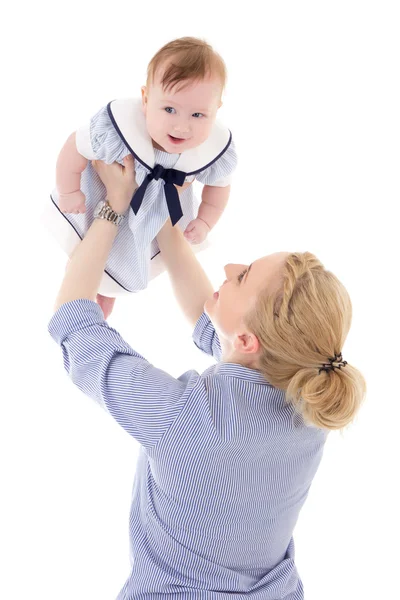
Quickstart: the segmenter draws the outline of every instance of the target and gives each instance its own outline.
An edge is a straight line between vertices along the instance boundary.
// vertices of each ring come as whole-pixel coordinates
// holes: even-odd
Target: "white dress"
[[[191,220],[197,217],[199,204],[190,185],[179,197],[171,183],[181,184],[195,179],[205,185],[223,187],[230,184],[230,176],[236,166],[237,158],[230,131],[218,123],[215,124],[208,139],[198,147],[179,154],[171,154],[153,148],[151,139],[147,131],[140,100],[134,99],[112,101],[92,118],[89,125],[78,130],[76,136],[78,151],[89,160],[88,164],[81,177],[81,188],[86,197],[86,212],[82,214],[63,214],[58,207],[58,194],[56,189],[51,195],[51,204],[45,212],[46,224],[69,255],[84,236],[93,221],[93,212],[97,203],[105,198],[105,188],[91,165],[90,160],[101,160],[109,164],[116,161],[122,163],[124,157],[130,154],[134,156],[138,189],[133,197],[131,208],[120,226],[107,262],[100,290],[102,294],[112,296],[136,292],[147,287],[148,281],[162,271],[163,267],[155,237],[169,217],[184,231]]]

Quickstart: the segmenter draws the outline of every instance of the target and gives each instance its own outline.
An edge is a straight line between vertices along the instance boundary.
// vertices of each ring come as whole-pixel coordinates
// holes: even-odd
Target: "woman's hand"
[[[128,210],[133,194],[137,187],[135,176],[134,163],[134,158],[130,155],[123,159],[124,164],[123,166],[117,163],[107,164],[101,161],[92,161],[92,165],[106,188],[108,202],[113,210],[119,214],[123,214]]]

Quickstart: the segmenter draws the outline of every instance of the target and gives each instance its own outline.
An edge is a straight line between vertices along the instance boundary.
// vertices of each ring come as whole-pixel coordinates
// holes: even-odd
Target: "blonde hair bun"
[[[287,399],[292,402],[303,416],[306,423],[322,428],[332,430],[344,428],[352,421],[359,408],[365,393],[365,382],[358,370],[347,363],[346,368],[325,371],[314,368],[305,368],[299,369],[289,382],[286,392]]]
[[[273,386],[285,390],[287,399],[301,412],[306,422],[320,428],[337,429],[343,428],[353,420],[365,395],[366,385],[362,374],[355,368],[342,360],[341,351],[351,324],[352,310],[350,298],[345,288],[333,273],[327,271],[313,254],[307,252],[289,254],[283,267],[281,287],[277,292],[271,293],[266,289],[261,292],[254,308],[247,317],[246,321],[249,328],[257,337],[260,343],[259,369]]]

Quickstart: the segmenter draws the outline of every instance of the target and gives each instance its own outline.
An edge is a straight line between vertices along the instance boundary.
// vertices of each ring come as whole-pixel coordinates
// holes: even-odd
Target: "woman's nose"
[[[224,270],[226,278],[229,279],[229,275],[231,270],[232,265],[230,264],[226,265],[225,264]]]
[[[226,264],[224,268],[225,273],[228,280],[240,274],[246,267],[246,265],[238,264]]]

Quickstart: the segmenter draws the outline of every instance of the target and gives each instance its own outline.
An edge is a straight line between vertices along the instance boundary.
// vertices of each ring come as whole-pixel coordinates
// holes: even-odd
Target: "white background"
[[[399,3],[386,1],[244,2],[89,2],[64,2],[23,2],[5,10],[1,18],[2,108],[1,112],[2,216],[1,454],[0,597],[9,600],[28,598],[113,600],[128,575],[128,513],[138,445],[104,413],[71,385],[62,368],[61,353],[46,332],[66,259],[36,221],[53,187],[55,159],[66,137],[111,98],[138,95],[149,59],[166,41],[185,35],[204,37],[223,55],[229,70],[229,83],[220,116],[233,131],[240,159],[228,210],[213,234],[214,248],[200,257],[216,288],[223,279],[224,262],[245,262],[277,250],[311,250],[345,283],[353,299],[354,323],[343,352],[344,358],[365,372],[369,396],[356,422],[348,431],[331,435],[319,470],[295,531],[297,564],[305,586],[307,600],[398,598],[399,473],[398,462],[399,399],[398,236],[399,166]],[[210,362],[191,346],[190,331],[176,307],[164,275],[141,294],[118,300],[110,322],[133,346],[155,364],[177,376],[191,367],[201,371]]]

